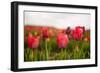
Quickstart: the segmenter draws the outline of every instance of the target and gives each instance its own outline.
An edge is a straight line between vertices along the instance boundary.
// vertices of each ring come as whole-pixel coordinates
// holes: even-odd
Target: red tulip
[[[31,48],[37,48],[39,45],[39,38],[35,36],[34,36],[30,33],[29,32],[28,39],[28,47]]]
[[[71,28],[69,26],[66,30],[66,34],[70,34],[71,32]]]
[[[77,25],[76,30],[81,29],[84,34],[85,31],[85,27],[83,26],[84,27],[78,26]]]
[[[68,36],[65,34],[60,33],[59,35],[58,33],[57,39],[57,43],[59,48],[65,48],[67,46],[68,42]]]
[[[82,28],[79,26],[77,27],[73,30],[72,31],[72,37],[76,40],[81,40],[83,36],[83,28]]]
[[[49,36],[48,28],[44,27],[42,30],[42,33],[44,38],[48,38]]]

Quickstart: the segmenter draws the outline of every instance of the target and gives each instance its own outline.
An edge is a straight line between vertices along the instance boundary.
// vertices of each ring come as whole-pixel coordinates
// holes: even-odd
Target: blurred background
[[[63,12],[61,13],[57,12],[59,13],[54,12],[56,13],[52,12],[42,12],[44,11],[40,12],[36,12],[32,11],[33,12],[25,11],[24,15],[25,13],[25,25],[29,25],[40,26],[49,26],[53,27],[51,26],[58,28],[74,27],[77,26],[85,26],[86,29],[89,29],[90,27],[91,15],[88,13],[71,13],[70,12],[66,13],[68,12],[64,13]]]

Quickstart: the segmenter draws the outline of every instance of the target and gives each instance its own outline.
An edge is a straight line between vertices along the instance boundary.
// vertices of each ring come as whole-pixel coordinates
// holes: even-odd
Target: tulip
[[[57,39],[57,43],[59,48],[65,48],[67,46],[68,42],[68,38],[67,34],[64,34],[60,33],[59,35],[58,33]]]
[[[78,29],[82,30],[83,34],[85,31],[85,27],[83,26],[84,27],[78,26],[76,28],[77,31]]]
[[[69,40],[72,39],[72,34],[71,36],[72,29],[69,27],[68,26],[66,30],[65,30],[67,35],[68,35]]]
[[[83,31],[84,33],[83,29],[84,28],[82,28],[78,26],[79,27],[77,27],[73,30],[72,31],[72,35],[73,39],[77,40],[81,40],[83,36]]]
[[[43,38],[48,38],[49,36],[48,28],[44,27],[42,30]]]
[[[39,44],[39,38],[35,36],[34,36],[30,33],[29,32],[28,39],[28,47],[31,48],[38,48]]]
[[[66,30],[66,34],[70,34],[71,32],[71,28],[69,26]]]

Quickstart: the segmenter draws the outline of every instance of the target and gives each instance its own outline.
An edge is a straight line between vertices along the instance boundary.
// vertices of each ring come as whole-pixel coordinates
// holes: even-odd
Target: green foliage
[[[41,40],[41,44],[40,44],[42,48],[34,48],[36,49],[29,48],[25,48],[24,53],[24,59],[26,62],[29,61],[37,61],[52,60],[68,60],[71,59],[69,60],[74,59],[86,59],[90,58],[90,43],[86,41],[82,40],[80,41],[70,40],[69,44],[67,44],[69,45],[65,47],[67,48],[58,48],[56,43],[55,40],[56,39],[53,39],[48,42],[42,41]],[[54,45],[56,46],[53,46]]]

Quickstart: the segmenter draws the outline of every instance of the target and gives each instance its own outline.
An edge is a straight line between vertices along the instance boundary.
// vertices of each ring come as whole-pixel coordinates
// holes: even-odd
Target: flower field
[[[25,25],[24,28],[24,61],[27,62],[36,61],[40,61],[57,60],[65,60],[82,59],[89,59],[90,57],[90,29],[86,29],[85,26],[77,26],[73,28],[69,27],[66,27],[66,29],[61,29],[53,27],[39,26]]]

